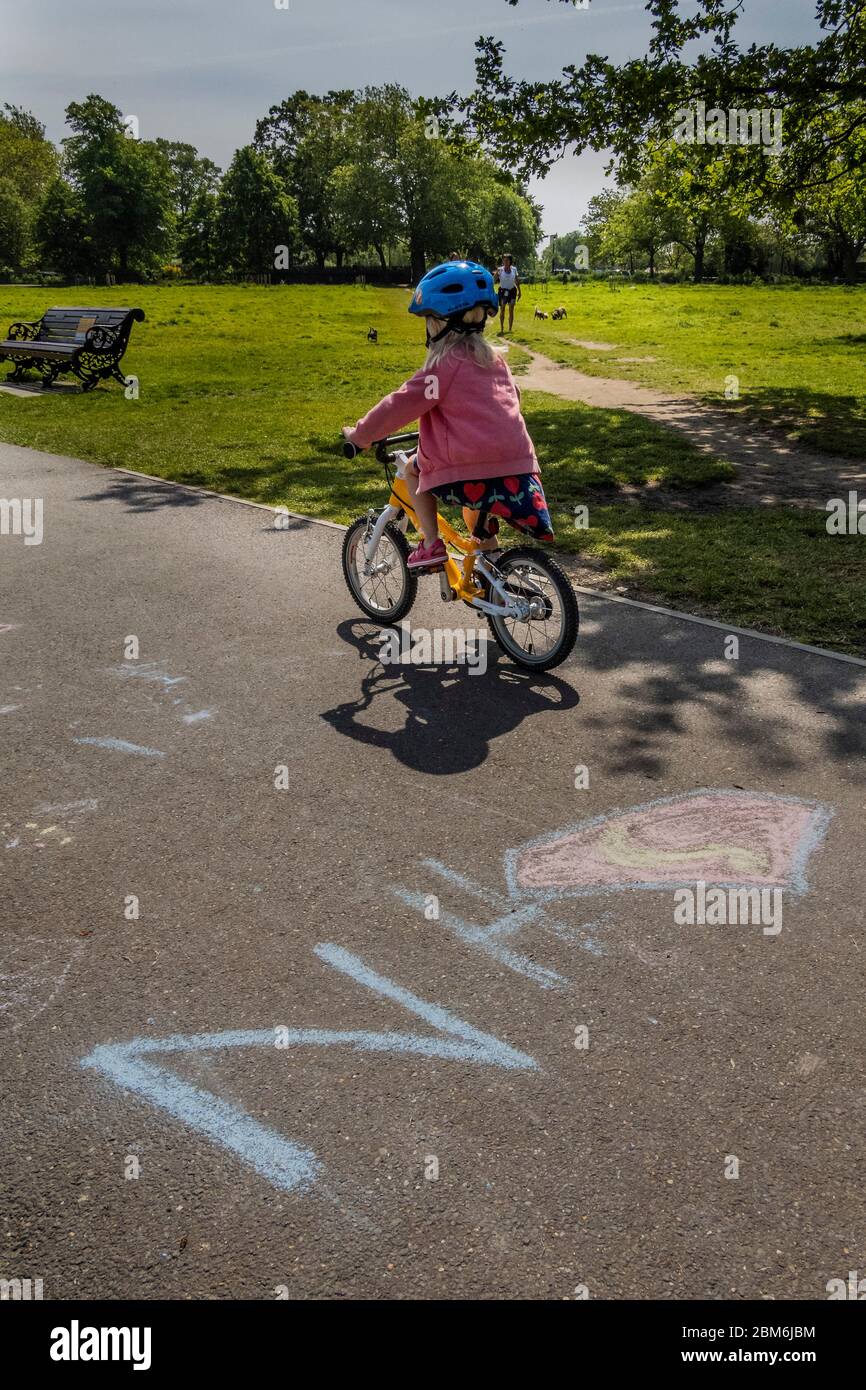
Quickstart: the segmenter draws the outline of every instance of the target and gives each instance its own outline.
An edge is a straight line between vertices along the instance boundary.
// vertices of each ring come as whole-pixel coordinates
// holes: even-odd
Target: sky
[[[68,103],[95,91],[138,119],[140,137],[186,140],[225,169],[235,149],[251,140],[257,119],[299,87],[314,92],[398,81],[418,96],[470,91],[474,83],[475,39],[493,34],[506,43],[506,71],[529,80],[546,80],[592,51],[618,62],[644,54],[651,31],[643,0],[591,0],[587,10],[556,0],[521,0],[516,8],[500,0],[241,0],[0,0],[0,99],[33,111],[46,125],[49,138],[58,142],[66,133],[63,113]],[[568,154],[544,180],[533,182],[532,193],[544,204],[544,234],[561,234],[578,226],[589,197],[605,186],[605,155],[588,152],[576,158]],[[736,28],[740,44],[774,41],[785,47],[815,39],[814,0],[745,0],[745,15]],[[682,0],[685,14],[694,11],[694,0]]]

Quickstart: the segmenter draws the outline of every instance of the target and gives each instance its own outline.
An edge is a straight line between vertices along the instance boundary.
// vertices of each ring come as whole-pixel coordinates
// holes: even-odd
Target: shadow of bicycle
[[[419,665],[383,665],[380,659],[384,629],[362,618],[341,622],[336,631],[345,643],[355,648],[365,666],[358,698],[321,713],[321,717],[343,735],[361,743],[387,750],[407,768],[437,776],[448,776],[476,768],[487,759],[492,741],[518,727],[525,719],[555,708],[564,712],[579,705],[579,695],[573,687],[550,673],[532,673],[513,666],[499,651],[492,639],[487,644],[487,670],[474,672],[467,664]],[[393,727],[396,715],[401,727]]]

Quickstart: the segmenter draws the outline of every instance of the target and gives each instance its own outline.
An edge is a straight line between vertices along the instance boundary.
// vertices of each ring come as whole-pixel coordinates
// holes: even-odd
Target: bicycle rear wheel
[[[506,550],[496,564],[508,592],[530,604],[530,611],[525,618],[488,615],[488,623],[498,645],[518,665],[535,671],[550,669],[565,661],[574,647],[579,627],[578,604],[570,581],[556,561],[538,548],[526,546]]]

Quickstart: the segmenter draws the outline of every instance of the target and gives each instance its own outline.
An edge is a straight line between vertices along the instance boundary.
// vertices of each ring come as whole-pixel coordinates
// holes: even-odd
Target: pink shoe
[[[407,565],[410,570],[418,570],[443,564],[447,558],[447,552],[441,539],[437,537],[432,543],[421,542],[408,556]]]

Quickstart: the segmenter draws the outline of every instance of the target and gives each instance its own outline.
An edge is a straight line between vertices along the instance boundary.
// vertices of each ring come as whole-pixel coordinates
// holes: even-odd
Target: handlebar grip
[[[348,459],[353,459],[361,451],[357,446],[347,439],[344,439],[342,449],[344,457]]]

